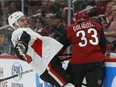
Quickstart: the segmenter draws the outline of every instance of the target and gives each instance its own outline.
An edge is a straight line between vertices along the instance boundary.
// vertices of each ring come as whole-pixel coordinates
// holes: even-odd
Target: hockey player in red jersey
[[[42,80],[43,80],[50,83],[52,85],[56,87],[75,87],[74,85],[69,82],[71,82],[71,78],[70,77],[62,67],[56,55],[61,49],[64,46],[57,41],[50,37],[48,37],[42,36],[36,33],[31,29],[26,16],[21,12],[19,11],[16,12],[11,14],[8,18],[8,22],[11,27],[15,29],[13,33],[12,32],[12,36],[11,40],[15,48],[16,55],[22,60],[23,60],[30,64],[34,70],[36,70]]]
[[[69,26],[67,26],[67,37],[62,38],[64,39],[63,42],[60,43],[65,44],[65,46],[72,45],[72,57],[69,62],[67,69],[67,71],[71,77],[72,78],[72,82],[75,86],[76,87],[81,87],[84,77],[86,78],[87,86],[88,87],[102,87],[104,76],[104,60],[105,56],[104,56],[106,44],[106,40],[103,31],[102,26],[101,26],[96,22],[92,20],[89,20],[89,18],[86,12],[79,12],[81,13],[77,13],[76,18],[77,24],[73,24]]]

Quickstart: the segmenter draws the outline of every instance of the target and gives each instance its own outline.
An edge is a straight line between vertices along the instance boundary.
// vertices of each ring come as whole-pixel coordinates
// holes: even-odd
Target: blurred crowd
[[[68,0],[28,0],[24,0],[24,12],[28,17],[30,25],[31,28],[36,32],[44,36],[49,36],[54,38],[58,41],[60,37],[63,37],[63,29],[70,24],[75,23],[75,15],[77,12],[86,11],[88,14],[90,19],[97,21],[98,21],[99,24],[103,26],[104,32],[106,33],[111,31],[116,32],[116,0],[70,0],[71,2],[71,8],[68,7]],[[4,8],[2,4],[0,5],[1,7],[0,12],[1,10],[0,17],[0,27],[3,27],[9,24],[7,22],[7,17],[12,13],[16,11],[21,11],[21,1],[15,0],[7,0],[5,1],[4,2]],[[13,31],[14,30],[9,27],[8,28],[0,29],[0,55],[15,55],[15,53],[13,49],[12,44],[10,40],[11,34]],[[115,57],[116,59],[116,53],[115,55],[116,49],[116,37],[108,37],[106,34],[107,44],[107,48],[106,57]],[[68,19],[69,11],[69,9],[70,11],[70,23]],[[109,54],[114,53],[111,55]]]

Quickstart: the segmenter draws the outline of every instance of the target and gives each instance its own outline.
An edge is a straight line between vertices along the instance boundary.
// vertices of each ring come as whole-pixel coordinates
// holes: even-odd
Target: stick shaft
[[[29,70],[19,73],[16,74],[2,79],[0,79],[0,82],[4,82],[3,81],[11,79],[17,77],[22,74],[22,75],[28,73],[32,72],[34,70],[32,69],[30,70]]]

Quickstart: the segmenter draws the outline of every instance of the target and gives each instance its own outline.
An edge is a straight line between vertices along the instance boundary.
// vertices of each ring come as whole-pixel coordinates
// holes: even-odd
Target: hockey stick
[[[20,75],[26,74],[34,71],[32,70],[34,69],[32,69],[19,73],[16,74],[2,79],[0,79],[0,82],[4,82],[3,81],[11,79],[19,76]]]

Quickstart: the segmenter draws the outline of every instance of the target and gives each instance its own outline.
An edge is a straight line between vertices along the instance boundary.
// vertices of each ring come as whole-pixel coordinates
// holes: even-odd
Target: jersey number
[[[88,34],[91,34],[91,37],[93,37],[94,38],[94,40],[91,39],[87,40],[85,31],[82,30],[76,33],[76,36],[79,37],[80,34],[83,36],[81,37],[82,42],[79,42],[79,46],[82,47],[86,46],[88,44],[88,40],[90,44],[92,44],[92,45],[97,45],[98,43],[97,31],[94,28],[90,28],[90,29],[89,28],[87,32]],[[82,43],[83,42],[83,43]]]

